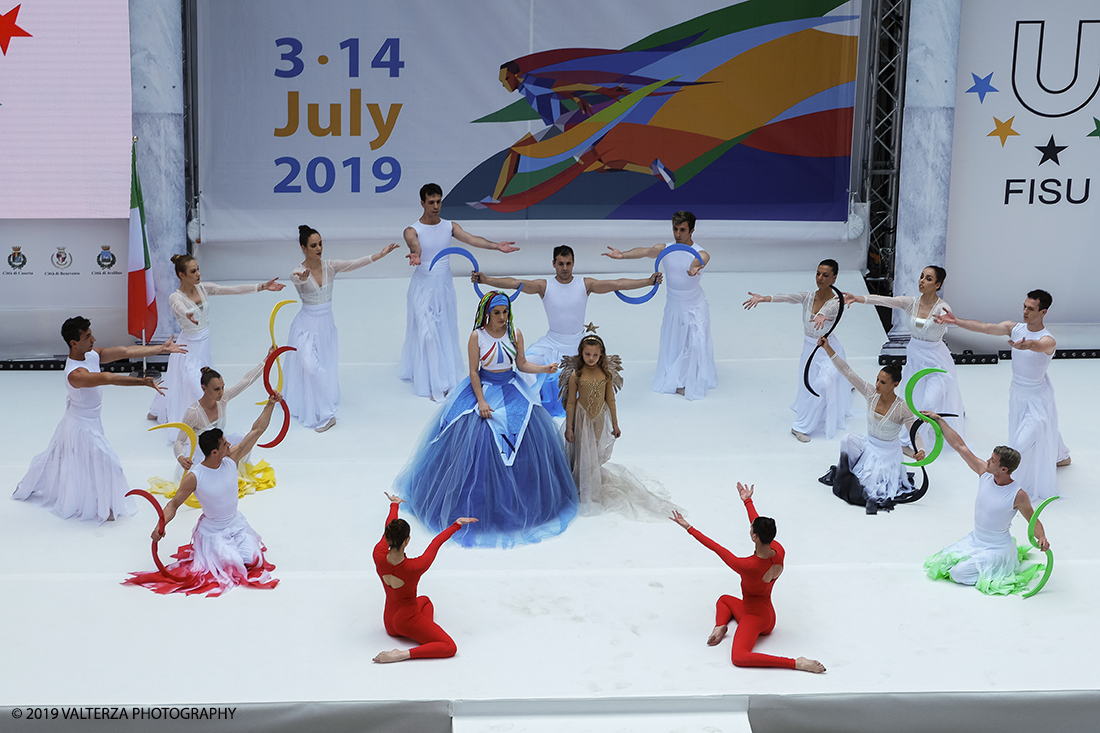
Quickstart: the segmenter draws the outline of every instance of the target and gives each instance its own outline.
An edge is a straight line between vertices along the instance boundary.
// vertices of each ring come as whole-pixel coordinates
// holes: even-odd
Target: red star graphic
[[[32,37],[31,34],[16,25],[17,16],[21,5],[17,5],[10,11],[6,14],[0,15],[0,52],[6,55],[10,41],[12,37]]]

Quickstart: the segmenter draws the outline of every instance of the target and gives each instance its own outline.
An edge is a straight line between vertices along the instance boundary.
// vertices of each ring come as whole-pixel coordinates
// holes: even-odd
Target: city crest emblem
[[[56,253],[51,256],[51,261],[56,268],[61,269],[66,269],[71,266],[72,262],[71,256],[66,251],[66,247],[58,247]]]
[[[11,254],[7,257],[7,261],[10,267],[14,270],[21,270],[26,265],[27,261],[26,255],[22,254],[20,246],[13,246]]]
[[[101,253],[96,257],[96,262],[102,270],[108,270],[114,267],[117,260],[116,256],[110,251],[110,245],[101,245]]]

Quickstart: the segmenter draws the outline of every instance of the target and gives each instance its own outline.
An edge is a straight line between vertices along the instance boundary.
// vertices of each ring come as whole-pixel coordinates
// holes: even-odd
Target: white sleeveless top
[[[1053,355],[1039,351],[1012,349],[1011,361],[1012,372],[1014,381],[1019,379],[1027,383],[1033,383],[1041,381],[1045,377],[1049,363],[1053,359]],[[1027,324],[1019,323],[1012,329],[1011,338],[1014,342],[1023,339],[1038,340],[1048,335],[1054,337],[1046,327],[1036,332],[1028,330]]]
[[[516,347],[508,336],[507,332],[499,339],[493,337],[483,328],[477,328],[480,362],[480,368],[488,371],[497,372],[509,371],[513,369],[515,361]]]
[[[553,278],[547,279],[545,294],[542,300],[546,314],[550,331],[565,335],[570,335],[583,331],[588,295],[583,277],[574,276],[570,283],[564,284]]]
[[[996,484],[992,473],[985,472],[980,476],[978,493],[975,502],[975,512],[974,516],[975,530],[987,540],[1008,534],[1012,520],[1016,512],[1014,506],[1015,498],[1020,488],[1014,481],[1003,487]]]
[[[661,263],[664,270],[665,282],[668,291],[680,295],[691,294],[702,291],[702,273],[693,277],[687,274],[688,269],[697,262],[694,256],[686,252],[677,251],[669,254],[663,258]],[[706,251],[699,243],[693,243],[690,247],[699,253]],[[666,247],[673,246],[676,242],[666,243]]]
[[[411,226],[417,233],[421,249],[421,264],[416,268],[419,273],[427,275],[432,261],[436,254],[449,245],[452,237],[452,223],[448,220],[442,220],[436,225],[423,224],[417,220]],[[451,278],[449,263],[449,256],[443,258],[431,272],[437,274],[441,272],[445,273],[447,278]]]
[[[97,373],[101,372],[100,363],[100,356],[97,351],[91,350],[85,356],[84,361],[78,361],[67,357],[65,369],[65,384],[67,391],[67,409],[83,417],[99,417],[102,403],[102,386],[81,388],[73,387],[68,378],[71,373],[77,369],[84,368],[90,373]]]
[[[231,458],[225,457],[218,469],[211,469],[196,461],[191,470],[196,479],[196,488],[194,493],[202,505],[204,516],[212,520],[228,520],[237,514],[238,490],[237,465]]]

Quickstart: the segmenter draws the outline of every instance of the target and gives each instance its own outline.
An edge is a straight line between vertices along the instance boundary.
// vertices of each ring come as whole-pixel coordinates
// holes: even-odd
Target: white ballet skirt
[[[426,225],[416,222],[411,227],[417,230],[421,248],[421,263],[414,271],[407,294],[407,309],[406,332],[399,375],[401,380],[412,381],[416,395],[440,401],[457,386],[461,377],[465,376],[458,334],[457,301],[448,255],[440,259],[434,269],[430,268],[432,259],[451,239],[451,222],[442,219],[438,225]]]
[[[805,337],[797,373],[798,387],[791,408],[797,415],[791,429],[809,435],[822,429],[827,439],[832,439],[838,431],[846,429],[847,417],[851,409],[851,389],[832,366],[825,351],[821,349],[815,354],[808,380],[821,397],[816,397],[807,390],[804,383],[805,365],[817,344],[818,336]],[[830,335],[829,344],[842,359],[846,353],[840,339]]]
[[[943,369],[945,373],[933,373],[920,380],[914,388],[913,401],[919,410],[930,411],[940,414],[952,414],[960,417],[945,418],[948,424],[961,435],[965,435],[963,418],[965,412],[957,377],[956,366],[949,350],[943,340],[948,325],[935,323],[935,317],[950,312],[950,306],[940,298],[932,308],[927,318],[918,318],[920,299],[912,296],[889,296],[867,295],[864,300],[868,304],[900,309],[905,312],[911,336],[906,348],[906,362],[903,368],[901,387],[905,387],[912,376],[918,371],[929,368]],[[927,438],[932,434],[931,426],[923,426],[921,432]]]
[[[909,429],[916,419],[903,400],[897,396],[884,414],[880,415],[876,410],[880,397],[874,386],[859,377],[838,354],[831,359],[837,370],[867,401],[867,436],[849,434],[842,440],[841,453],[848,455],[850,471],[860,482],[866,499],[878,506],[890,507],[899,496],[914,491],[915,487],[902,462],[902,428]],[[923,450],[922,439],[917,437],[917,450]]]
[[[119,459],[106,438],[101,421],[102,387],[75,388],[68,380],[69,375],[78,368],[86,368],[91,374],[100,372],[99,353],[90,350],[83,361],[66,359],[65,380],[68,396],[65,412],[46,450],[33,458],[26,474],[18,484],[12,498],[26,501],[33,495],[60,517],[104,522],[113,515],[117,518],[134,514],[136,510],[133,500],[125,496],[129,488]]]
[[[902,463],[903,457],[901,440],[896,437],[892,440],[882,440],[869,435],[848,434],[841,441],[841,453],[848,456],[850,469],[863,487],[866,499],[880,506],[888,506],[901,495],[914,491],[915,487]]]
[[[296,348],[297,352],[289,352],[283,357],[284,380],[284,395],[291,414],[304,427],[315,429],[322,427],[335,417],[339,408],[340,396],[338,377],[338,335],[332,312],[333,282],[338,273],[352,271],[373,263],[374,254],[353,260],[323,260],[321,264],[321,277],[320,284],[303,265],[293,272],[290,278],[303,305],[289,327],[288,345]]]
[[[202,396],[201,380],[201,367],[212,366],[209,337],[209,297],[216,295],[243,294],[258,292],[257,285],[224,286],[213,283],[198,283],[196,289],[200,296],[200,302],[196,303],[178,289],[169,295],[169,303],[181,331],[176,340],[177,344],[187,349],[187,353],[170,353],[167,370],[161,385],[165,395],[156,394],[148,411],[161,424],[168,422],[181,422],[188,407]],[[175,429],[162,430],[169,441],[174,443],[178,436],[179,431]],[[197,323],[191,321],[187,315],[193,316]]]
[[[292,416],[304,427],[314,429],[322,427],[335,417],[339,407],[340,393],[338,378],[338,335],[332,312],[332,303],[328,302],[316,305],[303,305],[291,324],[287,343],[298,350],[288,354],[284,365],[285,397]]]
[[[804,331],[804,341],[797,372],[798,387],[791,408],[797,414],[791,429],[807,435],[822,429],[827,439],[832,439],[838,430],[846,428],[847,417],[851,409],[851,390],[830,363],[824,349],[818,349],[809,372],[809,381],[820,397],[816,397],[807,390],[804,383],[805,366],[820,337],[827,333],[838,313],[838,301],[835,296],[824,304],[819,312],[826,317],[822,329],[816,329],[814,323],[815,315],[812,311],[814,292],[800,292],[795,294],[780,294],[771,296],[771,302],[801,304],[803,310],[802,323]],[[834,335],[829,338],[830,345],[842,359],[846,353],[838,337]]]
[[[681,508],[671,502],[668,492],[659,482],[641,478],[622,465],[608,463],[615,443],[610,412],[606,404],[595,419],[590,418],[584,408],[578,404],[575,410],[574,441],[565,443],[573,477],[579,492],[579,508],[582,515],[592,515],[611,511],[639,521],[664,521]]]
[[[1054,356],[1032,351],[1012,350],[1012,375],[1009,392],[1009,445],[1021,453],[1021,462],[1013,474],[1014,481],[1026,492],[1033,503],[1057,494],[1056,477],[1056,463],[1069,456],[1069,451],[1062,440],[1058,425],[1057,407],[1052,383],[1047,372],[1047,367]],[[1036,332],[1027,331],[1027,324],[1016,324],[1010,337],[1015,341],[1023,339],[1037,340],[1051,333],[1046,329]]]
[[[697,260],[687,252],[672,252],[662,260],[665,276],[666,296],[653,389],[658,393],[671,394],[682,388],[687,399],[692,400],[702,399],[708,390],[717,388],[717,375],[711,331],[709,304],[702,286],[702,273],[691,277],[686,272]],[[698,252],[705,251],[700,245],[690,245]]]

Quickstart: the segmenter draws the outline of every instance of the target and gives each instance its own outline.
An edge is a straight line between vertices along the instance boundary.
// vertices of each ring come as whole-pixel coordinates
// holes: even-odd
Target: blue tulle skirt
[[[408,501],[411,512],[433,532],[441,531],[459,517],[476,517],[479,521],[460,530],[454,539],[464,546],[503,547],[533,543],[561,533],[577,513],[577,494],[562,439],[551,418],[538,402],[538,393],[523,383],[515,372],[496,373],[480,371],[483,393],[494,412],[490,420],[480,418],[469,378],[462,383],[429,426],[412,459],[395,481],[395,492]]]

